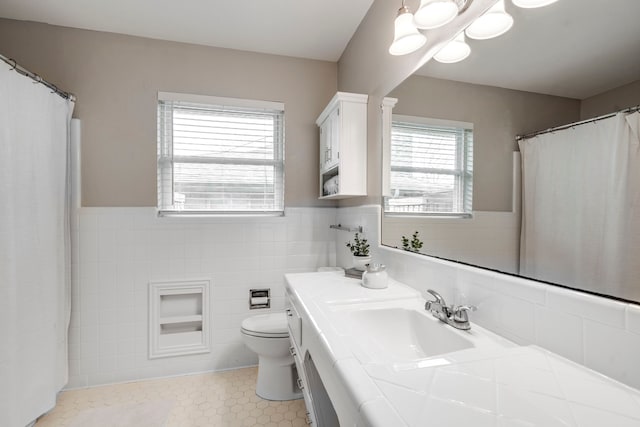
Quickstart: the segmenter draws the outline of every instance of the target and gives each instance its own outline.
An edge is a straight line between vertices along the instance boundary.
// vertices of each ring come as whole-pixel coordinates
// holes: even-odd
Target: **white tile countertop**
[[[330,392],[341,386],[358,416],[357,426],[448,426],[471,425],[475,427],[532,426],[617,426],[640,426],[640,392],[582,366],[536,346],[518,346],[473,323],[471,331],[459,331],[434,319],[424,311],[424,300],[415,289],[391,280],[387,289],[377,290],[362,287],[359,280],[347,278],[334,273],[286,274],[286,289],[293,303],[309,328],[304,335],[319,366],[332,367],[320,373]],[[439,329],[449,337],[463,337],[469,348],[441,354],[424,355],[417,351],[414,355],[403,351],[401,340],[415,340],[422,337],[409,337],[394,325],[411,325],[398,318],[409,312],[426,316],[430,333]],[[377,316],[358,320],[366,309]],[[391,314],[394,318],[386,319],[382,316]],[[397,341],[400,345],[388,345]]]

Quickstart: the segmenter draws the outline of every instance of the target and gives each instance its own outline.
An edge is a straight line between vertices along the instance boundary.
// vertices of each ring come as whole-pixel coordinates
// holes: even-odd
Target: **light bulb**
[[[415,25],[419,28],[424,29],[431,29],[440,27],[452,21],[458,14],[459,10],[457,4],[452,0],[422,0],[420,6],[416,12],[414,18]]]
[[[435,60],[442,63],[454,63],[459,62],[467,58],[472,50],[465,40],[464,31],[458,35],[458,36],[443,47],[434,57]]]
[[[513,18],[505,10],[504,0],[500,0],[484,14],[477,18],[465,31],[467,36],[474,39],[483,40],[493,38],[501,35],[507,32],[513,25]]]
[[[426,38],[423,34],[419,32],[415,26],[413,16],[405,6],[399,9],[398,15],[395,20],[395,34],[393,42],[389,48],[389,53],[392,55],[404,55],[414,52],[425,44]]]

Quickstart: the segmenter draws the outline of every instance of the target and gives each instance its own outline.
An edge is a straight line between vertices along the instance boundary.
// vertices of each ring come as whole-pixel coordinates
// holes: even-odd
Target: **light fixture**
[[[402,5],[397,14],[394,27],[394,39],[389,49],[389,53],[393,55],[404,55],[416,51],[426,43],[426,36],[418,30],[436,29],[445,25],[467,10],[474,0],[421,0],[420,5],[414,16],[405,5],[405,0],[402,0]],[[469,56],[471,49],[465,40],[465,35],[471,39],[484,40],[500,36],[508,31],[513,25],[514,21],[512,16],[505,11],[505,0],[498,0],[491,8],[471,23],[464,32],[460,33],[435,55],[434,59],[443,63],[453,63],[461,61]],[[513,4],[522,8],[535,8],[549,5],[559,0],[512,0]]]
[[[403,0],[402,5],[398,12],[395,22],[395,30],[394,39],[389,49],[389,53],[392,55],[404,55],[413,52],[423,46],[426,42],[426,38],[423,34],[419,32],[414,23],[414,16],[405,5]]]
[[[505,4],[504,0],[499,0],[496,4],[489,9],[486,13],[476,19],[465,31],[467,36],[474,39],[483,40],[493,38],[501,35],[507,32],[512,26],[514,22],[512,16],[505,11]]]
[[[421,0],[420,6],[416,12],[414,18],[415,25],[421,29],[432,29],[440,27],[450,22],[458,15],[459,11],[458,6],[454,0]]]
[[[512,0],[513,4],[519,7],[524,8],[536,8],[546,6],[556,2],[558,0]]]
[[[461,32],[458,36],[443,47],[434,57],[435,60],[442,63],[455,63],[464,60],[469,56],[471,49],[465,40],[464,32]]]

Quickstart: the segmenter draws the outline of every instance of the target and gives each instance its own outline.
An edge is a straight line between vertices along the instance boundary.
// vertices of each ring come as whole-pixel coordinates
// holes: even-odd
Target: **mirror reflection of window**
[[[391,131],[390,185],[392,195],[385,198],[384,208],[386,213],[393,214],[451,216],[470,216],[472,212],[473,172],[473,127],[471,123],[454,122],[416,117],[393,115]]]

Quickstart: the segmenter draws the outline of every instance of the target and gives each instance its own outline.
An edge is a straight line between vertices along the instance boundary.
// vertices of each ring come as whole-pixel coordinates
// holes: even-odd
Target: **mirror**
[[[461,122],[473,125],[473,196],[471,216],[432,216],[383,213],[381,239],[383,245],[401,248],[403,236],[410,241],[415,231],[422,243],[420,253],[514,274],[520,274],[521,194],[521,160],[516,136],[601,116],[640,104],[640,26],[636,24],[640,11],[640,3],[636,0],[599,1],[595,0],[561,0],[540,9],[521,9],[506,1],[507,11],[516,21],[509,32],[497,38],[483,41],[466,39],[473,52],[467,59],[455,64],[442,64],[432,60],[387,95],[398,100],[393,110],[394,117],[405,121],[410,119]],[[640,284],[628,283],[625,290],[589,286],[581,290],[629,301],[640,301]],[[527,274],[529,278],[581,289],[580,284],[555,281]]]

